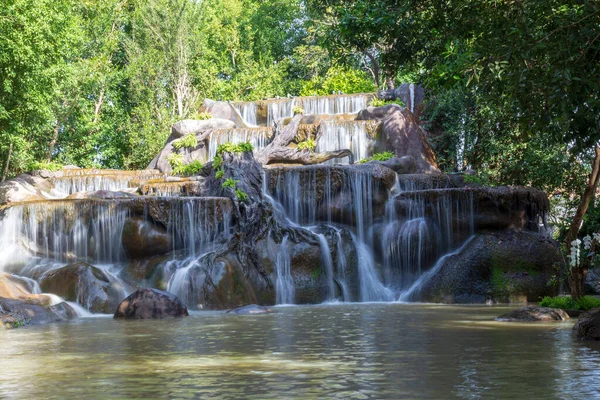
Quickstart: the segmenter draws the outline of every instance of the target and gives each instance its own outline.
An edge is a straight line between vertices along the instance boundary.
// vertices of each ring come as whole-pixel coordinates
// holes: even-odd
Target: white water
[[[433,267],[423,274],[411,285],[409,289],[401,293],[398,301],[402,302],[406,302],[414,300],[413,296],[419,292],[425,283],[427,283],[434,275],[438,273],[443,266],[446,260],[451,257],[459,254],[468,246],[475,236],[471,236],[463,243],[461,247],[445,255],[439,259]]]
[[[291,273],[291,264],[289,252],[287,247],[288,239],[287,234],[282,240],[279,250],[277,254],[276,267],[277,278],[276,283],[276,305],[284,305],[295,304],[295,291],[293,279]]]
[[[265,147],[270,143],[272,135],[272,130],[265,128],[238,128],[240,129],[222,130],[216,130],[208,137],[208,160],[212,160],[215,156],[219,145],[227,143],[231,143],[236,144],[244,142],[250,142],[256,151]]]
[[[320,135],[318,138],[315,151],[320,152],[333,151],[345,149],[351,150],[355,163],[373,155],[372,147],[374,143],[367,134],[366,127],[366,123],[362,121],[344,121],[342,122],[330,120],[321,121],[320,128]],[[348,164],[350,160],[347,156],[343,158],[329,160],[325,164],[329,165],[342,164]]]
[[[323,234],[316,234],[320,244],[321,254],[321,261],[325,269],[327,282],[328,286],[328,300],[334,300],[336,297],[336,292],[335,287],[333,265],[333,261],[331,255],[331,251],[328,242],[326,238]]]

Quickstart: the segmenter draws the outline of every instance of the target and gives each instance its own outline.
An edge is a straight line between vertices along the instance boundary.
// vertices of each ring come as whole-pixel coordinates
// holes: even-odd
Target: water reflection
[[[593,398],[599,396],[600,348],[598,344],[580,344],[570,337],[571,323],[545,324],[511,324],[491,322],[491,318],[507,310],[496,308],[393,304],[339,304],[325,306],[277,307],[272,315],[238,316],[212,312],[202,312],[180,320],[146,321],[115,321],[109,318],[95,318],[70,323],[27,328],[0,333],[0,398],[216,398],[278,398],[469,398]]]

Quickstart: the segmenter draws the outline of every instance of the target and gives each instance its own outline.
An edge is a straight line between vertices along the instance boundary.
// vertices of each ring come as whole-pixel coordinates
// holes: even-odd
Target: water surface
[[[496,307],[387,304],[340,304],[316,306],[278,307],[271,315],[237,316],[214,312],[201,312],[184,319],[152,321],[116,321],[107,317],[83,319],[74,322],[32,327],[0,332],[0,398],[19,399],[173,398],[266,399],[304,398],[376,399],[425,398],[468,398],[587,399],[600,397],[600,344],[578,343],[570,335],[572,323],[511,324],[492,322],[492,318],[509,309]]]

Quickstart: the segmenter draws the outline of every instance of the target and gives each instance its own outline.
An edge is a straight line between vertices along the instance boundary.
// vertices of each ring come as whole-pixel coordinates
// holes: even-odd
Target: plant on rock
[[[227,178],[222,184],[222,188],[225,189],[236,189],[236,186],[239,181],[232,178]]]
[[[301,115],[305,114],[305,109],[300,106],[294,106],[293,109],[293,114],[296,115]]]
[[[189,176],[197,174],[202,169],[204,165],[199,160],[195,160],[187,164],[181,165],[177,167],[173,170],[174,174],[177,175]]]
[[[195,135],[193,134],[189,134],[184,137],[176,140],[172,142],[172,145],[175,150],[179,150],[182,148],[193,148],[197,147],[198,143],[198,141]]]
[[[540,306],[545,307],[565,309],[578,310],[586,311],[591,309],[600,307],[600,299],[590,296],[584,296],[578,299],[574,299],[570,297],[565,296],[561,296],[551,297],[545,296],[539,304]]]
[[[250,152],[254,150],[254,146],[249,142],[243,142],[236,144],[229,142],[219,145],[217,148],[217,156],[221,156],[224,152],[233,153],[241,153]],[[214,160],[213,163],[214,166]]]
[[[212,118],[212,116],[210,113],[206,112],[202,112],[198,114],[197,113],[196,119],[199,120],[208,120]]]
[[[375,153],[372,157],[361,160],[360,163],[366,163],[372,161],[387,161],[395,157],[394,153],[390,152],[384,152],[382,153]]]
[[[388,100],[388,101],[376,98],[373,98],[373,99],[370,104],[371,106],[375,107],[379,107],[391,104],[395,104],[401,106],[401,107],[405,107],[405,103],[400,100]]]
[[[314,151],[316,147],[316,144],[314,140],[312,139],[307,139],[304,141],[299,143],[297,147],[301,150],[305,150]]]

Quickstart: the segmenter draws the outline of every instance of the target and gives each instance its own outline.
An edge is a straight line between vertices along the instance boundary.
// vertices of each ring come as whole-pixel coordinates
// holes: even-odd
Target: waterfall
[[[276,283],[276,304],[280,305],[283,304],[295,304],[295,291],[293,279],[291,273],[291,262],[288,247],[287,249],[288,236],[285,235],[281,243],[277,254],[276,267],[277,276]]]
[[[256,150],[262,149],[269,144],[273,134],[272,128],[266,128],[242,128],[226,130],[214,130],[209,137],[208,142],[208,159],[212,160],[215,156],[219,145],[227,143],[231,143],[235,144],[245,142],[250,142]]]
[[[256,126],[258,125],[257,120],[257,110],[256,103],[250,102],[246,102],[242,103],[238,103],[234,105],[240,113],[245,123],[249,125]]]
[[[367,134],[365,121],[346,121],[340,122],[332,120],[326,120],[321,122],[320,127],[320,135],[317,141],[316,152],[334,151],[344,149],[351,149],[355,163],[372,155],[371,147],[373,142]],[[333,159],[326,162],[327,165],[344,164],[349,164],[349,158],[345,157],[340,159]]]
[[[350,295],[346,281],[346,273],[347,261],[345,253],[344,255],[343,241],[340,229],[336,229],[336,253],[337,257],[336,261],[337,273],[337,279],[342,289],[342,297],[345,302],[351,301]]]
[[[328,300],[335,300],[336,296],[334,277],[333,266],[333,262],[329,245],[326,238],[323,234],[316,234],[320,244],[321,254],[321,261],[325,268],[327,280],[328,288]]]
[[[295,111],[293,111],[297,101],[296,98],[288,98],[290,99],[285,99],[270,101],[267,104],[267,126],[271,126],[277,121],[281,119],[286,118],[293,117]]]
[[[51,192],[52,196],[63,198],[78,192],[87,192],[103,190],[108,191],[118,191],[127,189],[133,187],[137,187],[137,183],[141,180],[153,179],[165,177],[159,171],[153,170],[127,171],[84,169],[64,170],[61,176],[50,178],[53,188]]]
[[[410,102],[410,109],[411,113],[414,113],[414,109],[415,93],[415,84],[411,83],[410,85],[409,83]]]
[[[358,267],[360,287],[360,291],[359,293],[361,302],[388,301],[393,301],[393,292],[382,284],[376,272],[372,253],[365,243],[357,239],[355,235],[352,235],[353,242],[357,253],[358,261]]]
[[[437,274],[444,264],[445,261],[452,256],[460,254],[471,242],[475,236],[471,236],[457,249],[455,251],[448,253],[440,258],[433,267],[419,277],[406,291],[402,292],[398,300],[402,302],[406,302],[414,300],[415,295],[419,293],[424,284],[428,282],[433,276]]]

